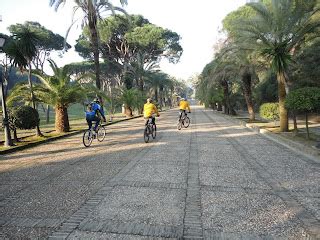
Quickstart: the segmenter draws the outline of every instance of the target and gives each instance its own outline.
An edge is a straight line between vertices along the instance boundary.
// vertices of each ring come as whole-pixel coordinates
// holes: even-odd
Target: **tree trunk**
[[[67,108],[62,106],[57,106],[56,104],[55,109],[55,128],[56,132],[60,133],[63,132],[68,132],[70,129],[69,123],[68,116]]]
[[[288,113],[286,108],[285,107],[286,92],[286,88],[285,77],[283,72],[278,72],[277,76],[278,80],[278,88],[279,106],[280,124],[280,131],[283,132],[287,132],[288,130]]]
[[[165,95],[163,86],[160,86],[159,90],[159,94],[160,98],[159,103],[160,107],[164,107],[165,105],[165,101],[166,103],[165,99]]]
[[[16,142],[20,142],[17,135],[17,130],[18,129],[14,128],[13,133],[14,141]]]
[[[144,82],[142,77],[139,77],[138,81],[139,87],[139,89],[142,93],[144,90]]]
[[[310,139],[310,136],[308,124],[308,114],[306,111],[305,115],[305,119],[306,129],[307,135],[307,139]]]
[[[50,120],[50,105],[47,105],[46,114],[46,123],[48,124]]]
[[[157,87],[153,90],[155,90],[155,102],[158,103],[158,88]]]
[[[222,85],[223,85],[224,101],[224,105],[225,107],[224,112],[225,114],[229,114],[230,112],[230,104],[229,91],[228,84],[225,80]]]
[[[249,119],[250,121],[254,121],[255,119],[255,115],[252,98],[251,75],[252,74],[244,74],[246,75],[242,76],[243,88],[245,100],[247,105],[247,109],[249,114]]]
[[[125,115],[128,117],[132,117],[133,116],[132,111],[133,110],[129,107],[125,107]]]
[[[101,90],[100,73],[99,54],[99,39],[97,29],[97,16],[92,1],[87,1],[88,3],[88,23],[90,34],[90,38],[92,46],[92,48],[94,56],[95,69],[96,83],[96,87]]]
[[[293,116],[293,120],[294,130],[293,133],[294,131],[294,136],[296,136],[298,132],[297,121],[296,113],[294,111],[293,114],[292,113]]]
[[[35,110],[37,110],[36,107],[34,97],[32,82],[31,75],[31,62],[32,61],[28,60],[28,79],[30,90],[32,106]],[[43,136],[43,135],[40,130],[39,125],[39,123],[36,127],[36,135],[39,136]]]
[[[222,111],[222,104],[220,103],[218,103],[217,107],[217,111]]]
[[[4,146],[9,147],[9,146],[13,146],[13,143],[11,137],[10,126],[8,113],[5,99],[3,81],[2,70],[0,67],[0,88],[2,112],[2,122],[4,129]]]

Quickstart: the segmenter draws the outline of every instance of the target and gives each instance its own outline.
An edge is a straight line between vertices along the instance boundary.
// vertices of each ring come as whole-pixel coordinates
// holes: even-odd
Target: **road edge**
[[[320,163],[320,150],[314,149],[306,146],[274,133],[266,129],[263,129],[258,126],[247,123],[244,121],[222,113],[218,112],[214,112],[226,118],[235,122],[239,125],[247,128],[254,132],[258,133],[267,138],[275,142],[284,146],[297,153],[302,155],[315,162]]]
[[[42,144],[69,137],[81,133],[87,129],[85,127],[84,129],[72,131],[73,132],[68,132],[62,135],[51,137],[35,142],[29,143],[25,145],[19,146],[13,146],[7,149],[1,150],[0,151],[0,156],[3,155],[15,152],[26,149],[35,147]],[[105,123],[107,124],[102,124],[103,126],[107,126],[134,119],[142,117],[144,115],[138,115],[129,118],[121,119],[113,122]]]

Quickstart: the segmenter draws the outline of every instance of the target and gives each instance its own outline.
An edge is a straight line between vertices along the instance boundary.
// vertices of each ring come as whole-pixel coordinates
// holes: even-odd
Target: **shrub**
[[[305,113],[306,119],[305,118],[306,123],[307,137],[309,140],[310,136],[308,124],[308,113],[314,111],[316,111],[320,109],[320,88],[314,87],[305,87],[303,88],[297,89],[290,92],[287,96],[285,104],[287,108],[295,113]],[[295,125],[295,131],[297,128],[295,123]]]
[[[274,121],[279,119],[279,104],[277,103],[265,103],[260,106],[260,110],[259,112],[261,117],[266,119],[273,120],[275,120]]]
[[[32,129],[36,127],[39,124],[40,120],[38,112],[36,110],[29,106],[21,106],[12,110],[11,115],[10,117],[13,118],[15,127],[21,129]]]
[[[291,91],[287,96],[285,104],[288,109],[297,112],[304,113],[313,111],[318,110],[320,109],[320,88],[314,87],[306,87]]]

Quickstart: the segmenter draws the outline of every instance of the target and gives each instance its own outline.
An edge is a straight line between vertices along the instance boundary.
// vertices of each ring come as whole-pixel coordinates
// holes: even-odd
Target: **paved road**
[[[223,116],[198,107],[191,114],[191,126],[178,132],[175,125],[178,112],[172,110],[162,114],[158,121],[158,139],[147,144],[143,143],[143,119],[136,119],[109,126],[107,140],[99,144],[95,142],[91,148],[82,147],[80,135],[53,142],[17,153],[0,157],[0,239],[177,239],[311,239],[320,233],[320,164],[281,146],[245,128],[239,127]]]

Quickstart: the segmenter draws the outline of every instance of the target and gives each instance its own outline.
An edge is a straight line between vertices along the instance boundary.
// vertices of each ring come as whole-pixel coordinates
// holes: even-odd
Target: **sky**
[[[183,49],[183,53],[179,63],[173,64],[166,61],[161,62],[161,70],[177,78],[183,79],[187,79],[196,74],[200,73],[207,63],[211,61],[214,53],[213,46],[222,36],[219,32],[222,26],[222,21],[225,16],[232,11],[245,4],[246,0],[200,0],[196,1],[176,0],[128,0],[128,5],[123,8],[130,14],[140,14],[154,24],[171,30],[179,34],[181,38],[180,43]],[[59,8],[57,12],[52,8],[49,7],[49,0],[1,0],[0,7],[0,14],[3,18],[0,22],[0,32],[8,34],[7,27],[12,24],[23,23],[26,21],[36,21],[48,29],[63,36],[64,36],[71,23],[72,9],[72,0],[67,1],[67,4]],[[83,61],[74,50],[69,50],[61,59],[56,55],[51,56],[60,67],[71,62]],[[68,37],[67,42],[73,46],[81,31],[80,22],[78,25],[74,25]],[[112,2],[117,6],[119,1],[113,0]]]

